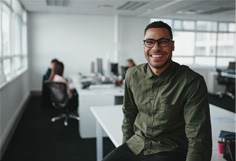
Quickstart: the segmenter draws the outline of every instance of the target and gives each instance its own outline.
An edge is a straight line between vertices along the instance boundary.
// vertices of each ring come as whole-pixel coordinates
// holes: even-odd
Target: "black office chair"
[[[235,98],[235,80],[232,78],[226,77],[221,75],[222,70],[217,68],[216,70],[218,74],[217,76],[217,80],[218,84],[225,85],[226,87],[224,91],[217,92],[216,94],[220,96],[221,99],[224,96],[228,96],[233,99]]]
[[[42,83],[41,99],[41,107],[44,108],[52,108],[51,102],[50,99],[50,92],[49,88],[45,82],[48,81],[45,77],[46,76],[43,76]]]
[[[45,83],[46,83],[50,90],[50,97],[52,105],[61,112],[61,115],[57,116],[58,117],[53,117],[51,120],[51,122],[54,122],[58,120],[64,119],[64,125],[67,126],[68,124],[68,119],[71,118],[77,120],[81,119],[76,115],[74,115],[71,107],[70,106],[69,99],[70,99],[68,94],[67,91],[67,86],[65,83],[59,82],[46,81]]]

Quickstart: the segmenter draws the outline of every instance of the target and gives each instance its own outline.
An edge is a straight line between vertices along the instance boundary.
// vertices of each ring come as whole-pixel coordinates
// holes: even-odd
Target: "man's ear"
[[[175,41],[173,41],[172,44],[172,51],[176,50],[175,49]]]

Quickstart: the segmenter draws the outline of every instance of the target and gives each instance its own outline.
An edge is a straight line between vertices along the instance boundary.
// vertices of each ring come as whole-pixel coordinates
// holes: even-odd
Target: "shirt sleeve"
[[[44,75],[44,80],[48,80],[50,76],[51,72],[51,69],[49,67]]]
[[[186,96],[187,100],[184,108],[185,130],[188,141],[188,149],[186,161],[209,161],[211,160],[212,150],[212,135],[211,130],[210,113],[209,108],[208,93],[206,85],[204,80],[202,76],[198,76],[190,81],[187,94]]]
[[[122,127],[123,137],[123,143],[127,141],[130,137],[134,135],[134,130],[133,128],[134,122],[138,112],[137,107],[134,101],[132,92],[128,84],[129,84],[130,79],[128,79],[128,73],[126,74],[125,87],[124,99],[123,112],[124,115]]]

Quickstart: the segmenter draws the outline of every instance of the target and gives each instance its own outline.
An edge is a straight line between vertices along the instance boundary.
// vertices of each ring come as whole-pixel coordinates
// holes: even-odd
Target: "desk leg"
[[[103,155],[103,142],[102,129],[99,123],[97,121],[96,123],[96,143],[97,157],[97,161],[102,161]]]

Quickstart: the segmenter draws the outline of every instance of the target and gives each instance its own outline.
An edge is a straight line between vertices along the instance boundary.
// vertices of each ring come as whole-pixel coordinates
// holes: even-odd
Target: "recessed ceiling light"
[[[113,8],[115,6],[107,4],[101,4],[103,5],[98,5],[99,10],[100,9],[104,9]]]
[[[199,11],[197,10],[184,10],[186,11],[183,10],[175,12],[178,14],[183,14],[190,15],[199,13]]]

